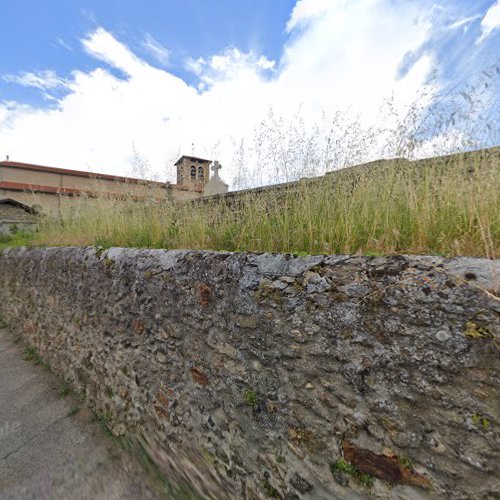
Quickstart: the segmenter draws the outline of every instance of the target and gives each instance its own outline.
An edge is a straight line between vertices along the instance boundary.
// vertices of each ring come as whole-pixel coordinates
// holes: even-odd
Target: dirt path
[[[139,464],[110,437],[106,435],[98,422],[94,421],[89,411],[80,408],[81,403],[71,394],[58,377],[31,361],[26,360],[22,350],[6,329],[0,329],[0,498],[21,500],[28,499],[164,499],[152,479]]]

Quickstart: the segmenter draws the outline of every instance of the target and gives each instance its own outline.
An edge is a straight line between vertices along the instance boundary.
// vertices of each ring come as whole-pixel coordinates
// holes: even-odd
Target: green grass
[[[400,455],[397,457],[399,462],[400,463],[404,466],[409,469],[413,469],[414,467],[413,461],[409,458],[408,457],[403,455]]]
[[[498,151],[488,157],[474,153],[409,163],[350,168],[312,181],[301,181],[287,188],[245,192],[236,197],[231,196],[193,202],[140,203],[105,199],[81,201],[80,207],[57,218],[42,221],[38,234],[29,237],[17,235],[7,244],[96,246],[106,248],[110,246],[173,249],[177,248],[290,253],[298,255],[326,253],[380,255],[408,253],[453,256],[460,255],[498,257],[500,250],[500,205],[497,200],[500,189],[499,161],[500,155]]]
[[[27,246],[32,245],[37,236],[33,233],[23,232],[18,232],[8,236],[6,235],[0,235],[0,250],[11,247],[22,246]]]
[[[36,349],[32,347],[26,347],[24,351],[24,359],[28,361],[33,361],[37,362],[39,357],[39,356]]]
[[[99,413],[94,411],[92,415],[92,421],[98,423],[102,431],[106,436],[110,437],[114,437],[113,433],[111,429],[111,415],[108,413]]]
[[[330,466],[332,473],[337,470],[345,473],[351,476],[357,481],[364,486],[368,488],[372,487],[374,482],[374,478],[367,474],[360,472],[354,465],[340,457],[335,463]]]
[[[51,371],[50,364],[46,363],[37,350],[37,349],[31,346],[26,346],[23,350],[24,359],[28,361],[32,362],[37,365],[41,365],[46,371]]]
[[[63,382],[59,390],[59,396],[61,397],[65,397],[72,393],[72,389],[70,385],[65,382]]]

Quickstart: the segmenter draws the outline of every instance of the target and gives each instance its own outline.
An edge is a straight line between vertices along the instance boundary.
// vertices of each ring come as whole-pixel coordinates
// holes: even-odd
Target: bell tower
[[[175,165],[177,169],[177,185],[193,190],[202,191],[204,187],[210,179],[210,168],[211,160],[204,159],[192,156],[185,156],[185,155],[178,159]]]

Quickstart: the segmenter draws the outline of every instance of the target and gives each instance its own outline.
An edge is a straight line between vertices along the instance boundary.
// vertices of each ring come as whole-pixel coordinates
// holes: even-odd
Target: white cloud
[[[41,90],[48,90],[66,86],[65,80],[61,78],[52,70],[43,70],[36,72],[24,72],[17,75],[9,74],[2,77],[3,80],[11,83],[15,83],[25,87],[30,87],[37,88]]]
[[[263,54],[259,56],[252,52],[245,53],[234,47],[230,47],[225,49],[222,53],[214,55],[207,60],[203,58],[193,59],[189,58],[186,62],[186,68],[194,73],[204,82],[210,84],[217,82],[235,79],[243,72],[253,71],[258,72],[272,70],[276,65],[275,61],[267,59]]]
[[[270,60],[265,57],[266,56],[261,55],[257,61],[256,63],[257,67],[258,67],[264,70],[270,70],[274,68],[276,64],[274,60]]]
[[[132,53],[130,49],[120,42],[109,32],[102,28],[99,28],[82,41],[85,51],[92,56],[116,68],[121,70],[130,76],[140,73],[143,69],[147,67],[147,64]]]
[[[500,0],[497,0],[488,10],[481,21],[482,31],[481,37],[479,38],[478,42],[482,41],[487,37],[496,29],[500,28]]]
[[[164,66],[169,64],[170,55],[170,51],[148,33],[143,41],[142,45],[158,62]]]
[[[60,37],[56,37],[55,41],[57,45],[71,52],[73,52],[73,48],[62,38]]]
[[[287,32],[291,32],[295,28],[306,25],[309,22],[329,12],[332,7],[338,7],[346,3],[341,0],[298,0],[298,1],[293,10],[290,18],[287,23],[286,28]]]
[[[186,60],[185,65],[186,69],[192,72],[197,76],[201,75],[201,74],[203,70],[206,65],[206,61],[204,58],[200,57],[196,59],[189,58]]]
[[[292,14],[292,21],[298,8],[302,7],[303,14],[296,20],[309,20],[308,27],[301,35],[286,46],[282,63],[284,67],[279,79],[282,86],[289,88],[298,93],[294,100],[310,101],[316,112],[329,109],[348,106],[365,116],[375,113],[382,99],[394,92],[401,105],[409,102],[422,85],[430,68],[431,58],[427,56],[420,61],[420,71],[414,71],[400,82],[396,81],[398,65],[406,53],[421,45],[428,38],[430,27],[427,22],[417,20],[421,13],[414,4],[403,2],[399,4],[386,0],[331,1],[301,0]],[[303,89],[314,89],[314,95],[308,92]]]
[[[321,118],[323,111],[329,116],[340,108],[359,114],[365,123],[377,123],[379,105],[384,98],[394,96],[396,109],[402,112],[422,89],[433,63],[432,55],[424,54],[402,80],[397,78],[397,69],[404,55],[421,46],[428,36],[430,27],[425,21],[426,3],[385,0],[330,1],[298,0],[287,25],[290,38],[278,63],[254,52],[245,53],[234,47],[206,58],[189,59],[185,64],[198,78],[200,83],[192,87],[168,71],[151,66],[105,29],[99,28],[82,40],[84,51],[103,63],[101,67],[89,72],[75,71],[65,82],[68,91],[51,110],[0,101],[0,154],[9,153],[12,159],[72,168],[90,168],[97,171],[119,174],[129,174],[132,145],[149,159],[152,168],[164,179],[168,160],[168,171],[173,172],[172,161],[177,153],[190,153],[194,142],[196,155],[219,158],[224,166],[222,177],[231,180],[234,142],[244,137],[246,146],[252,146],[254,131],[272,104],[275,114],[290,120],[301,106],[306,129]],[[106,68],[106,64],[126,75],[119,79]]]
[[[467,25],[476,20],[482,17],[480,14],[476,14],[478,15],[469,16],[458,20],[446,26],[445,29],[449,30],[453,30],[463,26],[467,27]]]

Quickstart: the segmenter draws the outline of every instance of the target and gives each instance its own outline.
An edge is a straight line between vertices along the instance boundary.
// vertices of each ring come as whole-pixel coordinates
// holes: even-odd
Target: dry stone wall
[[[500,366],[498,278],[500,262],[473,258],[322,256],[298,257],[282,255],[153,250],[76,248],[7,249],[0,254],[0,317],[81,393],[116,433],[137,435],[162,469],[189,480],[203,496],[214,498],[454,498],[500,498]]]

